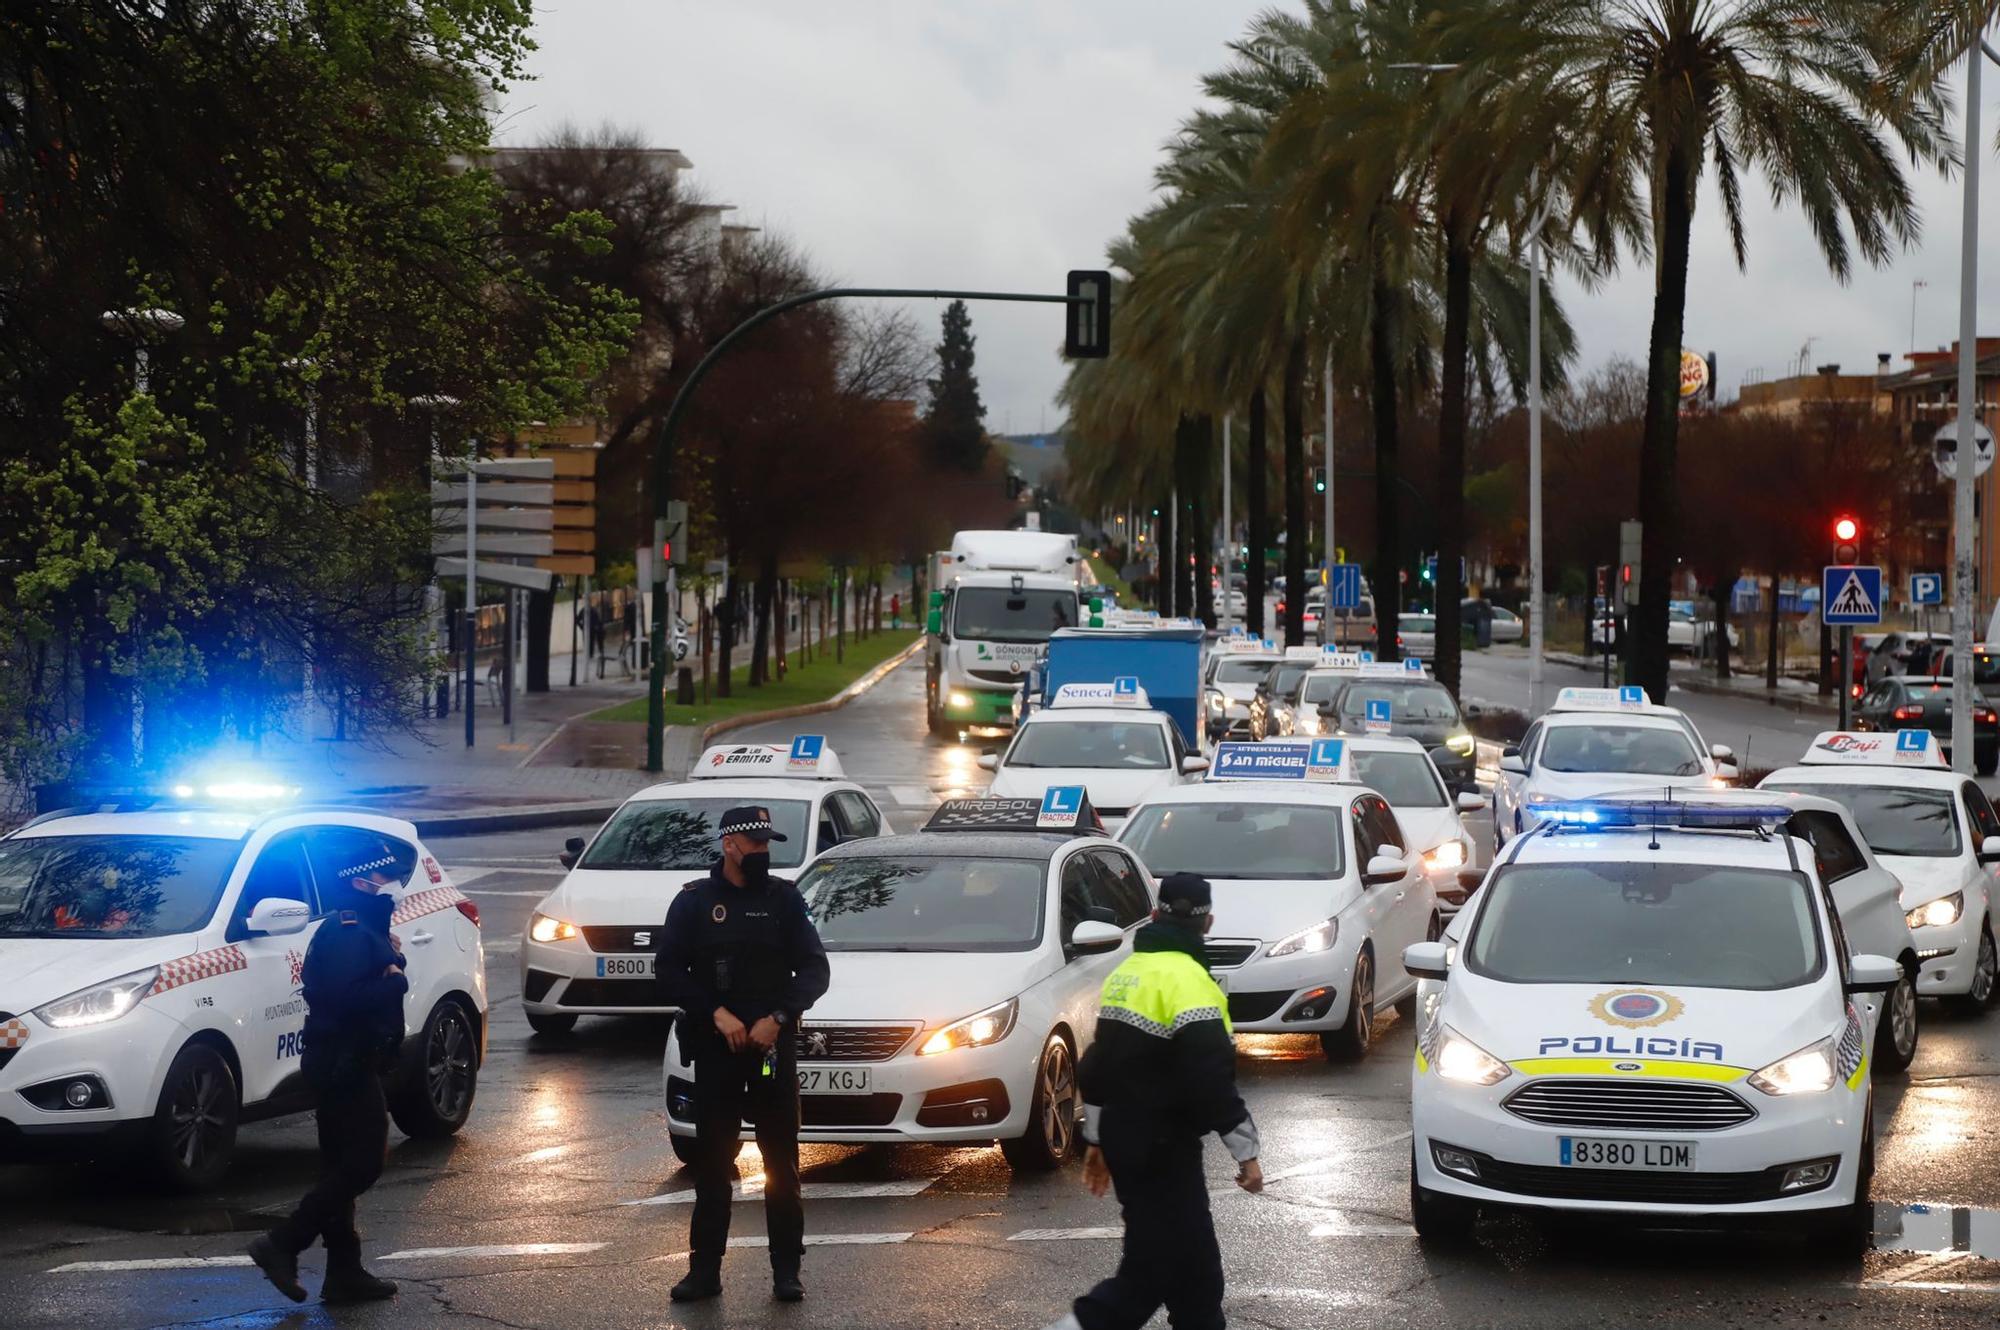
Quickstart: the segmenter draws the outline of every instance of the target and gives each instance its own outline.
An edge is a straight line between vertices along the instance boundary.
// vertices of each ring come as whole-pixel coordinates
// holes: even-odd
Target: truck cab
[[[1074,536],[1035,531],[964,531],[955,536],[951,550],[936,557],[926,636],[926,719],[932,733],[953,739],[969,729],[1010,727],[1015,723],[1014,702],[1028,672],[1042,660],[1049,638],[1058,629],[1075,627],[1079,621],[1081,560]]]

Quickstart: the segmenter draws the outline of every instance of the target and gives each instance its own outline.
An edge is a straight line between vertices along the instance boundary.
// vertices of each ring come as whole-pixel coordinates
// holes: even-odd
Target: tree
[[[975,347],[968,309],[963,301],[953,300],[942,314],[942,337],[936,349],[937,377],[929,380],[930,402],[925,418],[927,440],[933,459],[940,465],[974,472],[984,460],[989,446],[983,423],[985,412],[974,371]]]

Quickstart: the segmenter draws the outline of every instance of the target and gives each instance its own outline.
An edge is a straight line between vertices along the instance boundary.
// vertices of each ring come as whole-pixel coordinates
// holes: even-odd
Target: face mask
[[[739,863],[746,884],[754,886],[761,885],[768,879],[771,863],[771,855],[767,850],[743,854]]]

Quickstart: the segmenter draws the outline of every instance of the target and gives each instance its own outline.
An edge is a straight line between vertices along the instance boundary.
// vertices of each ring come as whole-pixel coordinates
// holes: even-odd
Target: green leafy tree
[[[930,401],[924,421],[931,454],[937,465],[975,472],[984,461],[989,447],[983,423],[985,412],[974,371],[975,345],[968,309],[963,301],[953,300],[942,314],[942,335],[936,351],[937,377],[929,381]]]

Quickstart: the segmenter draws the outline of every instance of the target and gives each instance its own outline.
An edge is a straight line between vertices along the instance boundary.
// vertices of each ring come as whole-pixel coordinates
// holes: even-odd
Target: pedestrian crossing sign
[[[1882,569],[1877,565],[1830,565],[1823,569],[1821,622],[1830,626],[1878,624],[1882,617]]]

